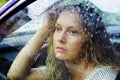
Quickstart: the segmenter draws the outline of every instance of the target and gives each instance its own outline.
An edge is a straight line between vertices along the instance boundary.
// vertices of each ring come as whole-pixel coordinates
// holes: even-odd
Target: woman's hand
[[[42,23],[45,27],[47,29],[51,32],[52,30],[53,32],[54,26],[58,17],[58,14],[55,10],[51,9],[53,10],[48,10],[45,14],[44,16],[43,23]]]

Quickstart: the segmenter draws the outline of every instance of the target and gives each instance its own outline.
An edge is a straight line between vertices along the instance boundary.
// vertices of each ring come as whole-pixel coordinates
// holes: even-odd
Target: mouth
[[[67,52],[65,51],[67,50],[61,47],[56,47],[57,52],[63,53]]]

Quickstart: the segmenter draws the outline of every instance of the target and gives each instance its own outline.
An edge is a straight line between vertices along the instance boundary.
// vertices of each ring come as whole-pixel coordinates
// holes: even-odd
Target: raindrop
[[[89,18],[87,17],[88,22],[89,20]]]
[[[80,29],[80,32],[83,32],[83,29]]]
[[[89,9],[89,7],[87,7],[86,10],[87,12]]]
[[[105,15],[103,12],[102,16],[104,17]]]
[[[85,34],[84,30],[82,33],[83,34]]]
[[[90,7],[95,8],[95,6],[93,5]]]
[[[98,34],[97,30],[95,33],[96,34]]]
[[[89,27],[91,24],[92,23],[88,23]]]
[[[90,14],[91,18],[93,15],[94,14]]]
[[[70,11],[75,12],[75,10],[73,9]]]
[[[84,42],[84,40],[81,41]]]
[[[100,32],[102,31],[98,31],[98,35]]]
[[[90,5],[89,2],[85,5],[89,6]]]
[[[97,21],[100,21],[100,18],[97,18]]]
[[[105,33],[104,38],[107,38],[107,35]]]
[[[102,31],[105,32],[106,32],[106,30]]]
[[[88,35],[90,35],[90,32],[88,32]]]
[[[70,16],[71,16],[75,15],[71,13]]]
[[[84,21],[86,25],[87,21],[87,20]]]
[[[85,37],[87,37],[87,34],[85,34]]]
[[[85,29],[84,27],[84,31],[87,31],[86,27]]]
[[[80,8],[78,7],[76,7],[77,11],[80,12]]]
[[[90,38],[93,38],[93,34],[92,35],[91,33]]]
[[[94,8],[95,12],[97,12],[97,8]]]

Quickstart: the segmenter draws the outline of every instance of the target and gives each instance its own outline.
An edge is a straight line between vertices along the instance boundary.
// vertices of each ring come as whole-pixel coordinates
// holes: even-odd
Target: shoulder
[[[44,77],[44,73],[45,75],[47,71],[47,67],[45,66],[42,66],[38,67],[38,69],[43,75]]]
[[[41,71],[45,71],[47,69],[46,66],[40,66],[39,68]]]
[[[39,67],[37,68],[32,68],[30,72],[24,79],[25,80],[45,80],[46,79],[45,74],[45,69],[47,68],[43,67]]]
[[[40,66],[39,69],[41,71],[42,75],[45,80],[48,79],[47,72],[48,74],[47,69],[47,67],[45,66]]]
[[[89,74],[89,75],[85,80],[115,80],[116,77],[118,73],[118,69],[117,71],[115,68],[107,66],[100,66],[102,67],[98,67]],[[88,79],[88,78],[89,78],[90,79]]]

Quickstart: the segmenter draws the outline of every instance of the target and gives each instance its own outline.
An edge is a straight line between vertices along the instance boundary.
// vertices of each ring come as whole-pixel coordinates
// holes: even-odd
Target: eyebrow
[[[74,28],[76,26],[67,26],[70,28]],[[61,27],[62,26],[58,23],[54,24],[57,25]]]
[[[56,22],[55,27],[57,25],[61,27],[61,25],[57,23]]]
[[[80,28],[75,28],[75,26],[68,26],[69,29],[75,29],[80,30]],[[55,26],[57,26],[61,27],[62,26],[58,23],[56,23]]]

